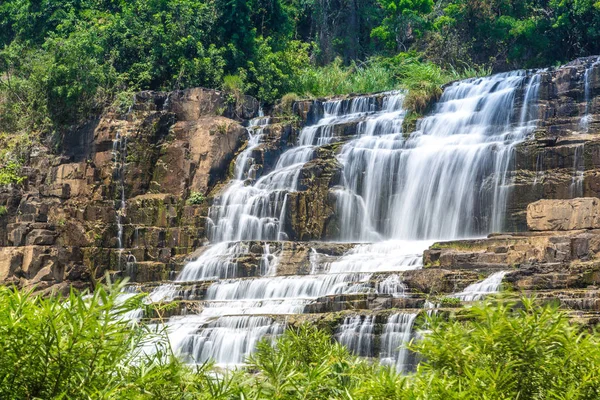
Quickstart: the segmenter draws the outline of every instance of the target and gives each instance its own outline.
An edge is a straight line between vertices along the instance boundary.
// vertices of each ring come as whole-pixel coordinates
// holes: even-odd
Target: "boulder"
[[[527,210],[527,223],[529,230],[536,231],[559,231],[589,229],[596,229],[600,228],[600,199],[596,198],[576,198],[567,200],[540,200],[528,205]]]

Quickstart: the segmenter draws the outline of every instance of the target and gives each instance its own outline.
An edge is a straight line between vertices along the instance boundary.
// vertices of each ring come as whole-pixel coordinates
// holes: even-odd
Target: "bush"
[[[597,334],[588,334],[575,324],[571,324],[567,314],[554,305],[537,305],[535,299],[523,298],[520,303],[487,301],[471,308],[463,317],[464,321],[446,320],[436,317],[429,321],[429,332],[423,340],[412,345],[412,349],[422,354],[423,360],[410,384],[413,395],[418,396],[427,393],[427,398],[438,399],[550,399],[598,399],[600,394],[600,341]]]
[[[300,97],[295,93],[287,93],[287,94],[283,96],[280,103],[283,110],[288,113],[292,113],[293,103],[299,100]]]
[[[483,302],[461,311],[461,319],[434,316],[425,320],[428,330],[420,340],[408,346],[420,354],[422,360],[414,374],[401,376],[392,369],[362,360],[352,355],[327,333],[309,324],[286,330],[275,342],[269,337],[259,343],[256,351],[248,360],[247,368],[233,372],[216,371],[209,363],[193,369],[176,360],[162,333],[124,319],[126,313],[142,305],[141,297],[135,296],[124,301],[118,297],[123,285],[109,285],[89,294],[72,291],[64,298],[59,296],[43,297],[12,288],[0,287],[0,399],[42,398],[46,399],[87,398],[112,399],[207,399],[306,400],[310,399],[381,400],[426,399],[598,399],[600,394],[600,339],[596,332],[587,332],[569,322],[568,315],[553,305],[536,305],[535,300],[525,298],[518,302]],[[156,350],[140,352],[142,347]]]
[[[337,58],[333,63],[323,67],[315,67],[309,66],[303,69],[297,78],[294,91],[304,96],[313,97],[321,97],[354,93],[368,93],[392,90],[398,86],[392,71],[376,59],[370,60],[369,62],[359,65],[355,63],[347,67],[343,66],[341,59]]]
[[[6,206],[0,206],[0,217],[4,216],[8,214],[8,210]]]
[[[205,196],[202,193],[198,192],[192,192],[187,200],[188,204],[194,205],[198,205],[203,204],[205,200]]]

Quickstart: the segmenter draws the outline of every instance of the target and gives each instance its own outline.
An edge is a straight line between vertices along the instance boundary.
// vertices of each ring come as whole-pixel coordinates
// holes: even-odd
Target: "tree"
[[[372,31],[371,36],[380,40],[391,50],[407,51],[409,46],[414,40],[422,34],[422,29],[426,26],[425,15],[431,12],[433,8],[433,0],[379,0],[379,4],[384,8],[385,16],[381,25]]]

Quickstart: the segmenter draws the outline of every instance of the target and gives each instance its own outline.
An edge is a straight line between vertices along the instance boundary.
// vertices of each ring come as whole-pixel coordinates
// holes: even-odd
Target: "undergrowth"
[[[354,357],[328,334],[308,324],[289,329],[274,343],[270,340],[261,342],[243,370],[223,371],[208,363],[193,367],[185,365],[178,360],[161,331],[125,318],[128,312],[144,305],[139,295],[122,300],[122,285],[109,284],[91,293],[70,292],[68,296],[41,297],[31,292],[5,287],[0,287],[0,399],[261,399],[298,400],[345,399],[349,400],[460,399],[597,399],[600,394],[600,340],[597,333],[586,331],[570,323],[567,314],[552,305],[538,305],[534,299],[524,298],[517,302],[490,300],[461,310],[461,320],[446,316],[426,317],[420,324],[428,328],[419,335],[423,338],[408,345],[411,350],[420,354],[421,362],[414,373],[403,376],[392,369]]]

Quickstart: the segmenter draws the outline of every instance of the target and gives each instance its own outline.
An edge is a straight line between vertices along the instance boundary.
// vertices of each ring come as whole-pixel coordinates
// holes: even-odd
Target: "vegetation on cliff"
[[[461,320],[429,319],[423,322],[423,340],[411,344],[412,350],[420,353],[423,361],[412,375],[402,376],[390,369],[354,357],[341,345],[334,342],[328,334],[308,325],[286,331],[273,348],[270,342],[262,342],[244,369],[228,372],[218,371],[208,364],[192,368],[183,364],[174,357],[161,333],[152,333],[150,327],[129,322],[126,314],[142,304],[138,295],[123,300],[122,286],[115,285],[105,288],[101,287],[86,297],[74,292],[66,298],[42,297],[5,287],[0,289],[0,396],[4,399],[40,398],[49,399],[78,398],[119,399],[281,399],[488,399],[543,398],[597,399],[600,394],[600,337],[570,323],[565,313],[552,306],[540,306],[530,299],[522,299],[519,304],[486,302],[463,311]]]
[[[237,76],[244,92],[257,96],[264,102],[272,103],[288,92],[318,96],[348,92],[376,91],[393,87],[407,77],[388,67],[397,63],[396,54],[404,52],[414,63],[425,62],[447,71],[462,71],[474,67],[501,69],[549,65],[576,57],[600,52],[600,3],[588,0],[506,1],[481,2],[470,0],[368,0],[364,1],[276,0],[164,0],[119,2],[112,0],[90,1],[6,0],[0,6],[0,126],[2,131],[49,131],[80,122],[112,102],[125,107],[131,92],[147,89],[174,89],[198,86],[221,88],[226,76]]]
[[[137,0],[131,1],[99,0],[5,0],[0,5],[0,134],[19,138],[10,143],[0,135],[0,146],[13,149],[0,153],[1,184],[19,182],[19,167],[26,162],[27,148],[42,134],[49,144],[60,150],[62,132],[78,126],[110,105],[123,112],[131,105],[134,92],[142,90],[172,90],[198,86],[231,90],[256,96],[264,103],[272,104],[289,92],[304,96],[323,96],[356,92],[371,92],[403,87],[411,91],[407,106],[419,114],[440,91],[439,85],[456,78],[514,68],[551,65],[580,56],[600,53],[600,3],[592,0],[498,0],[487,2],[471,0],[333,0]]]

